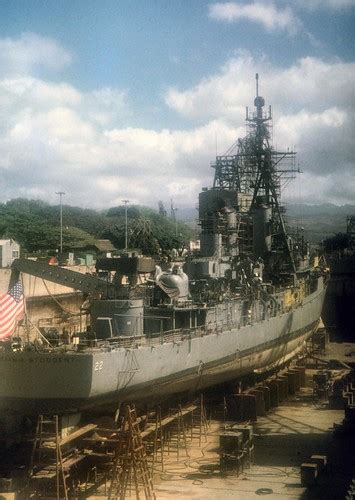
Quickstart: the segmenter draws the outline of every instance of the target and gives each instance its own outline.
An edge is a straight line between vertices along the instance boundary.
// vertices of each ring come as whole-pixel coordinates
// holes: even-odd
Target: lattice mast
[[[281,193],[281,182],[294,177],[295,170],[294,165],[294,160],[296,153],[292,151],[281,152],[273,149],[270,138],[270,129],[272,121],[272,114],[270,105],[268,114],[263,112],[265,101],[263,97],[259,96],[258,81],[258,74],[256,74],[256,96],[254,100],[256,111],[250,115],[247,107],[246,117],[246,121],[249,126],[250,131],[246,139],[251,142],[251,147],[249,152],[250,158],[256,165],[256,169],[255,176],[251,183],[253,187],[253,196],[251,204],[250,211],[254,209],[261,203],[271,207],[272,211],[272,231],[277,234],[281,235],[291,268],[292,272],[296,273],[296,268],[293,256],[287,235],[281,207],[279,201]],[[291,162],[291,168],[287,165]]]
[[[247,133],[245,137],[237,140],[223,156],[216,156],[216,162],[212,166],[215,170],[213,188],[200,193],[199,214],[201,229],[201,252],[203,256],[226,255],[242,257],[262,258],[268,271],[272,274],[277,270],[295,274],[296,270],[291,239],[287,236],[283,216],[283,209],[280,205],[281,188],[295,176],[295,154],[294,150],[278,151],[273,148],[271,139],[272,125],[271,106],[266,114],[263,110],[265,103],[264,98],[259,95],[258,76],[256,74],[256,96],[254,100],[255,111],[246,110]]]

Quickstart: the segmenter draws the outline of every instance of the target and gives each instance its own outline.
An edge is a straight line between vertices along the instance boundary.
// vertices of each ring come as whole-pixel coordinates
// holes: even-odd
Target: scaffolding
[[[295,176],[297,171],[295,164],[296,153],[292,148],[285,151],[279,151],[272,146],[272,112],[270,106],[267,114],[263,110],[265,103],[264,98],[258,95],[258,75],[256,75],[256,97],[254,101],[255,112],[246,111],[246,121],[247,133],[245,138],[238,139],[224,155],[216,157],[216,161],[213,167],[215,171],[213,190],[223,193],[230,191],[235,193],[235,200],[244,198],[248,200],[248,206],[246,207],[236,201],[236,206],[230,205],[240,214],[247,210],[251,217],[253,209],[259,206],[267,206],[271,208],[271,214],[269,231],[272,236],[272,250],[282,252],[285,248],[293,273],[295,269],[293,257],[286,234],[284,218],[284,211],[279,202],[282,190]],[[209,218],[217,220],[221,219],[221,210],[217,208],[214,214],[210,213]],[[201,228],[205,229],[213,224],[206,219],[201,221]],[[237,232],[237,240],[242,243],[247,241],[244,235]],[[218,232],[223,235],[223,229],[215,228],[214,232]],[[244,244],[246,250],[248,245]]]
[[[124,500],[127,490],[131,491],[133,483],[137,500],[141,498],[143,489],[144,498],[149,499],[155,499],[156,497],[153,488],[153,484],[142,437],[136,412],[134,405],[126,405],[124,418],[122,424],[119,441],[116,450],[116,454],[112,472],[111,482],[109,490],[108,499],[117,499]]]

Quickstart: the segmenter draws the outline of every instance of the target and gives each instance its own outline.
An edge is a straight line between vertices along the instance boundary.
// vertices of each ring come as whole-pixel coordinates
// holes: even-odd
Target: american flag
[[[0,294],[0,340],[4,339],[12,335],[16,327],[17,321],[23,317],[24,309],[24,300],[22,283],[19,279],[13,286],[8,289],[7,293]]]

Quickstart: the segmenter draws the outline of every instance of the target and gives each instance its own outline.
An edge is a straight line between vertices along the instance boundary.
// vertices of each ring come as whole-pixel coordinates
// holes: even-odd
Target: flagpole
[[[24,313],[25,325],[25,329],[27,337],[27,342],[29,345],[30,341],[30,338],[28,322],[27,307],[25,296],[24,287],[23,277],[23,273],[21,271],[20,276],[22,287],[23,295]]]

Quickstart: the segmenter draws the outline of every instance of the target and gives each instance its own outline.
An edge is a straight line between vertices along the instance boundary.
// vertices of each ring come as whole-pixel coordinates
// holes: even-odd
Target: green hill
[[[44,202],[19,198],[0,204],[0,238],[12,238],[20,243],[24,251],[32,253],[37,252],[52,252],[58,249],[60,238],[60,229],[59,206],[52,206]],[[93,244],[96,239],[109,239],[117,249],[124,248],[125,240],[125,207],[115,207],[102,212],[63,205],[63,250],[69,250]],[[173,248],[179,248],[188,240],[192,238],[193,234],[190,228],[182,222],[177,223],[149,208],[138,206],[129,206],[127,210],[129,247],[134,248],[140,248],[147,255],[157,253],[161,248],[161,252],[167,252]]]

